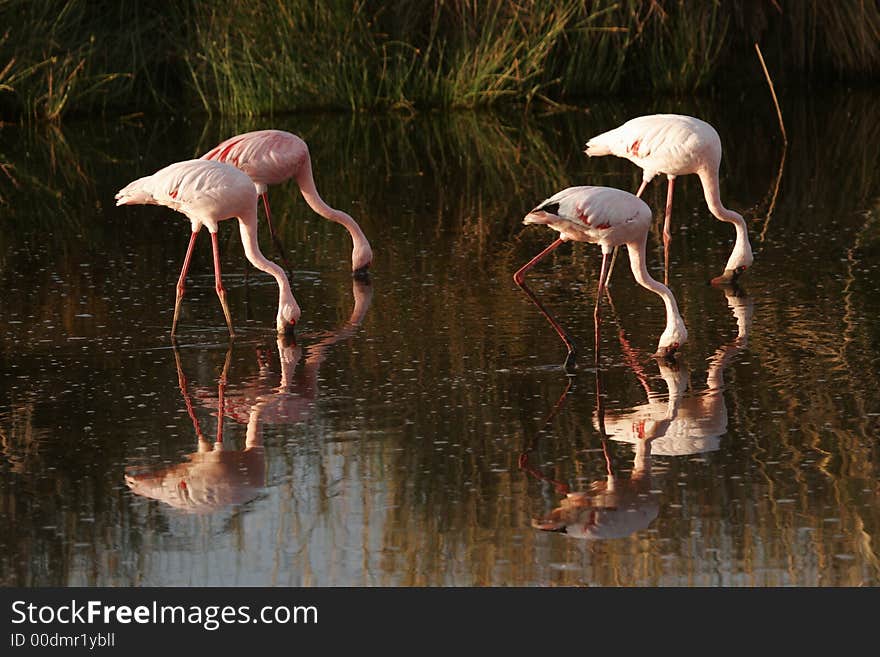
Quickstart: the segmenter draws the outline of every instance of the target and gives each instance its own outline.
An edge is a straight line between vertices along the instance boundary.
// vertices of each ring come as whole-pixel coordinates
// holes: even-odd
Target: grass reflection
[[[876,547],[880,521],[877,499],[878,368],[880,288],[876,287],[878,184],[874,153],[880,116],[875,97],[853,93],[841,99],[783,99],[790,144],[773,214],[745,284],[755,308],[748,343],[724,368],[726,425],[718,450],[684,456],[652,454],[651,493],[660,502],[657,520],[629,537],[586,543],[536,531],[530,523],[560,504],[556,490],[521,473],[518,456],[568,382],[559,370],[559,345],[509,277],[547,238],[519,224],[530,203],[563,186],[594,183],[635,190],[641,174],[626,161],[590,161],[580,152],[587,137],[649,108],[616,103],[535,118],[473,113],[400,116],[284,116],[273,126],[293,131],[308,141],[321,195],[359,220],[376,251],[370,309],[355,335],[327,350],[314,375],[314,413],[297,424],[263,424],[267,483],[259,497],[218,521],[187,521],[128,491],[121,476],[130,463],[179,464],[193,449],[192,425],[181,402],[167,331],[186,233],[168,226],[169,212],[119,213],[111,196],[127,179],[199,153],[228,135],[267,125],[146,119],[138,125],[66,124],[60,132],[3,128],[2,161],[13,167],[0,178],[4,230],[0,235],[0,372],[0,427],[6,476],[0,478],[0,582],[20,585],[210,583],[321,584],[876,585],[880,580]],[[693,390],[708,389],[713,363],[702,361],[740,332],[718,290],[704,284],[730,249],[730,235],[708,213],[697,181],[678,186],[670,280],[690,331],[687,361]],[[309,315],[303,332],[322,335],[351,316],[350,242],[345,234],[309,212],[292,184],[273,189],[272,205],[293,264],[297,298]],[[758,106],[753,123],[743,124],[739,108],[686,99],[669,108],[652,99],[650,109],[693,112],[715,124],[725,145],[721,184],[730,206],[746,215],[754,236],[763,230],[780,160],[773,107]],[[589,373],[577,378],[563,408],[543,434],[532,459],[546,476],[581,488],[607,475],[594,420],[596,400]],[[591,341],[597,259],[586,248],[561,251],[529,282],[577,339]],[[609,416],[646,403],[645,390],[611,331],[601,342]],[[618,322],[636,348],[653,346],[660,329],[637,289],[621,277],[612,288]],[[266,338],[261,327],[246,323],[233,355],[227,401],[246,396],[247,381],[260,381],[252,345]],[[271,287],[243,279],[244,263],[230,256],[230,298],[237,316],[274,303]],[[212,345],[223,330],[209,278],[194,278],[192,304],[217,324],[186,335]],[[185,351],[193,382],[215,380],[226,345]],[[627,479],[634,458],[631,445],[609,439],[609,456]],[[636,359],[652,391],[666,384],[653,361]],[[645,197],[659,215],[666,189],[653,184]],[[651,268],[662,263],[657,235],[648,236]],[[247,426],[227,421],[224,428],[240,439]]]

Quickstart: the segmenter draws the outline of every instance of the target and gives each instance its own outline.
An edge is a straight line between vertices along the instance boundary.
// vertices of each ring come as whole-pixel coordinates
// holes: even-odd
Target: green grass
[[[684,95],[705,89],[764,85],[751,45],[758,40],[777,84],[826,86],[837,81],[877,83],[880,72],[880,4],[879,0],[802,1],[758,0],[439,0],[430,3],[401,0],[226,0],[103,1],[73,0],[0,0],[0,25],[8,26],[0,36],[0,118],[59,121],[65,114],[204,111],[211,114],[251,116],[317,109],[354,111],[484,107],[514,104],[556,106],[610,94],[653,93]]]

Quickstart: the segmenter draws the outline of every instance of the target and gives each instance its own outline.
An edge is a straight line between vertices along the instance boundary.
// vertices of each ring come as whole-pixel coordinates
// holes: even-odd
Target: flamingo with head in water
[[[670,226],[674,184],[675,178],[680,175],[695,174],[699,176],[709,210],[718,220],[734,224],[736,232],[736,242],[727,262],[724,273],[712,281],[718,283],[735,279],[753,263],[753,256],[748,236],[746,222],[740,214],[725,207],[720,199],[719,170],[722,154],[721,142],[717,132],[710,124],[694,117],[672,114],[657,114],[633,118],[619,127],[596,136],[587,142],[585,152],[589,156],[613,155],[628,159],[643,169],[643,180],[636,194],[640,197],[646,186],[657,174],[666,174],[668,185],[663,234],[667,276],[668,272],[668,249],[671,239]]]
[[[117,205],[153,204],[165,206],[182,213],[190,220],[192,232],[177,286],[177,292],[171,334],[175,334],[181,303],[185,290],[185,281],[196,239],[203,226],[207,228],[212,239],[216,291],[222,307],[230,335],[235,336],[225,290],[222,284],[217,233],[219,221],[234,217],[238,219],[241,238],[246,257],[255,267],[273,276],[279,287],[279,300],[275,326],[280,334],[291,331],[300,317],[301,311],[282,268],[265,258],[260,250],[257,235],[257,194],[251,179],[238,169],[228,164],[199,159],[174,163],[150,175],[131,182],[116,194]]]
[[[319,195],[314,182],[308,146],[301,138],[291,133],[279,130],[259,130],[238,135],[225,140],[203,155],[202,159],[220,161],[234,165],[249,175],[263,201],[270,230],[278,245],[277,237],[273,228],[267,192],[269,185],[279,184],[294,177],[305,200],[314,211],[325,218],[343,225],[349,232],[353,241],[352,260],[352,270],[355,276],[365,276],[372,261],[372,251],[369,242],[357,222],[349,215],[328,205]]]
[[[541,203],[524,217],[524,224],[546,224],[561,234],[559,238],[513,274],[515,283],[527,293],[543,312],[568,348],[565,367],[568,371],[574,367],[575,349],[571,338],[543,307],[525,285],[524,274],[565,241],[571,240],[599,244],[603,254],[594,313],[597,355],[600,318],[600,304],[603,293],[608,265],[608,257],[614,248],[625,244],[628,250],[632,273],[637,283],[661,297],[666,308],[666,326],[660,338],[656,356],[669,357],[687,340],[687,330],[678,309],[675,297],[668,288],[651,277],[647,270],[645,260],[647,236],[652,217],[650,209],[645,202],[628,192],[614,188],[582,186],[564,189]]]

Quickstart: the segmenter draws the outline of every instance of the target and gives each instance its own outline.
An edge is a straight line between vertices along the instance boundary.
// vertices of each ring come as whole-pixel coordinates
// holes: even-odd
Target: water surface
[[[0,583],[7,586],[138,585],[363,585],[852,586],[880,584],[878,454],[880,367],[880,173],[876,166],[880,115],[877,94],[784,99],[790,146],[783,152],[771,104],[742,113],[755,100],[595,104],[586,110],[538,116],[432,113],[410,117],[293,116],[251,124],[153,118],[73,123],[57,128],[2,127],[0,208]],[[601,334],[599,371],[593,367],[593,316],[600,251],[592,245],[564,246],[529,274],[529,286],[579,342],[579,374],[569,379],[560,368],[565,349],[543,317],[511,280],[511,274],[555,237],[547,228],[521,226],[523,214],[553,192],[578,183],[637,189],[641,173],[628,161],[582,155],[585,139],[636,115],[658,111],[697,114],[717,127],[725,146],[721,183],[724,202],[748,220],[756,262],[738,289],[709,286],[732,248],[733,230],[710,216],[695,176],[676,183],[670,279],[691,336],[675,368],[650,358],[665,319],[658,299],[635,284],[623,260],[616,269]],[[273,280],[245,262],[233,221],[221,226],[224,278],[238,335],[231,345],[215,294],[207,237],[196,251],[176,345],[169,338],[176,280],[190,231],[182,216],[157,207],[114,207],[113,194],[124,184],[174,161],[196,156],[232,133],[269,126],[300,133],[310,145],[317,184],[325,200],[358,219],[376,253],[370,283],[351,281],[348,234],[310,211],[291,182],[269,193],[294,272],[293,287],[303,312],[295,344],[277,341],[273,329],[277,291]],[[656,225],[647,245],[650,270],[662,279],[662,243]],[[665,181],[656,180],[644,197],[661,218]],[[278,259],[264,232],[265,254]]]

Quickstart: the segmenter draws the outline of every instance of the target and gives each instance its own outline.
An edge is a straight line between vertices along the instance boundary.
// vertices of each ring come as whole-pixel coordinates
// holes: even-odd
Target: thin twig
[[[771,199],[762,231],[759,238],[762,243],[764,242],[769,222],[775,207],[780,187],[781,179],[783,174],[787,148],[783,147],[782,153],[774,186]]]
[[[776,109],[780,127],[783,138],[784,145],[787,145],[787,137],[781,110],[772,80],[767,68],[759,46],[756,41],[754,44],[759,60],[768,83],[774,104]]]
[[[776,95],[774,86],[760,49],[759,45],[756,41],[754,44],[757,55],[769,87],[777,114],[780,128],[783,139],[783,149],[780,163],[775,183],[771,201],[760,237],[760,242],[764,241],[769,224],[776,202],[784,166],[787,147],[787,136],[780,106]]]

